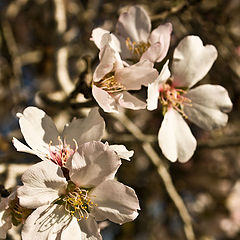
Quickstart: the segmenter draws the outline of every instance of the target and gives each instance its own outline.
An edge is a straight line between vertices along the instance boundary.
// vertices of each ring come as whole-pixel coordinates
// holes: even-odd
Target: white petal
[[[61,238],[62,231],[67,228],[71,221],[71,217],[70,216],[65,210],[63,206],[60,206],[55,204],[53,205],[48,205],[42,206],[38,208],[27,218],[22,231],[22,239],[25,240],[48,240],[63,239],[65,238]],[[77,234],[81,232],[77,229],[73,229],[71,230],[76,230]],[[73,231],[74,235],[75,231]]]
[[[140,100],[131,94],[126,91],[124,91],[120,93],[115,95],[115,99],[116,98],[118,102],[121,107],[135,110],[144,109],[146,108],[146,102],[144,102]]]
[[[179,113],[173,109],[169,109],[165,115],[159,131],[158,136],[159,145],[165,157],[169,159],[170,161],[175,162],[177,159],[181,162],[185,162],[189,160],[193,154],[196,148],[196,140],[192,134],[190,129],[187,124]]]
[[[13,136],[12,142],[17,151],[24,152],[36,155],[35,151],[31,149],[27,146],[20,142],[19,140],[14,137]]]
[[[59,144],[58,137],[59,134],[57,130],[55,125],[50,117],[43,111],[35,107],[27,107],[23,112],[23,114],[19,114],[16,116],[20,117],[19,122],[21,130],[22,133],[28,145],[35,151],[41,152],[47,154],[49,151],[49,143],[52,142],[52,145],[57,145]]]
[[[184,110],[189,119],[203,129],[210,130],[214,128],[226,126],[228,119],[228,115],[224,113],[230,112],[232,108],[232,104],[227,92],[226,89],[218,85],[213,85],[205,84],[190,90],[186,96],[187,97],[192,100],[192,106],[185,106]]]
[[[115,174],[117,170],[121,164],[121,160],[114,151],[109,148],[108,144],[104,144],[100,142],[93,141],[84,144],[80,147],[77,154],[74,154],[73,158],[67,162],[67,166],[69,170],[70,179],[79,187],[91,187],[95,186],[99,184],[103,181],[114,178]]]
[[[46,160],[47,159],[45,154],[38,151],[35,151],[31,149],[22,143],[17,139],[14,137],[13,136],[12,142],[17,151],[24,152],[36,155],[37,156],[43,160]]]
[[[65,140],[67,144],[71,144],[72,148],[75,146],[73,140],[74,139],[77,141],[78,145],[87,142],[94,140],[96,141],[101,140],[102,137],[104,132],[105,127],[105,123],[99,112],[97,107],[93,108],[92,109],[87,117],[83,119],[75,119],[69,124],[64,127],[63,133],[62,135]]]
[[[127,90],[137,90],[141,89],[142,86],[146,86],[150,83],[151,83],[158,77],[158,73],[156,69],[153,68],[153,64],[147,60],[143,60],[145,61],[138,62],[138,63],[125,68],[119,69],[115,72],[115,75],[116,81],[120,83],[125,86]]]
[[[212,66],[217,57],[217,52],[216,48],[212,45],[208,45],[204,46],[201,40],[198,36],[187,36],[182,40],[174,51],[172,69],[172,73],[174,77],[174,85],[180,87],[191,87],[194,85],[205,76]]]
[[[100,231],[96,222],[92,216],[89,216],[88,219],[79,221],[74,217],[73,217],[71,221],[67,226],[68,227],[64,228],[61,234],[61,240],[80,240],[78,239],[85,240],[101,240],[102,238],[100,234]]]
[[[129,160],[130,162],[130,157],[132,157],[134,153],[134,151],[133,150],[129,151],[127,149],[124,145],[111,145],[109,146],[111,150],[115,151],[120,158],[122,159]]]
[[[149,41],[151,44],[151,45],[143,55],[142,54],[141,60],[147,59],[152,62],[161,62],[166,56],[169,48],[170,42],[170,38],[172,30],[172,26],[171,23],[166,23],[166,24],[158,26],[159,27],[155,29],[151,32],[150,36]]]
[[[107,43],[109,43],[111,47],[119,52],[121,51],[120,48],[120,43],[116,36],[108,31],[101,28],[97,28],[93,29],[91,38],[90,39],[91,41],[95,41],[94,42],[99,49],[103,48],[106,44]],[[109,40],[108,35],[110,35],[110,39]]]
[[[93,96],[101,108],[106,112],[113,112],[118,113],[118,105],[112,95],[109,94],[105,91],[100,88],[97,87],[93,85],[92,88],[92,92]]]
[[[31,208],[36,208],[43,205],[50,204],[54,200],[58,198],[63,193],[66,188],[67,183],[65,178],[63,175],[61,168],[57,165],[49,161],[43,161],[34,165],[24,172],[22,177],[22,181],[24,185],[18,189],[18,194],[20,205],[24,207]]]
[[[159,85],[167,81],[171,74],[168,67],[169,60],[167,60],[167,61],[164,65],[161,71],[161,72],[156,80],[152,83],[148,85],[148,91],[147,108],[149,110],[153,110],[157,109],[158,105],[159,97]]]
[[[91,41],[95,41],[94,42],[99,49],[100,49],[106,44],[102,43],[102,38],[105,33],[110,33],[110,32],[101,28],[96,28],[94,29],[93,29],[91,38],[90,39]]]
[[[95,204],[98,206],[94,208],[92,212],[93,216],[96,212],[96,216],[102,216],[111,221],[120,224],[134,220],[138,215],[137,210],[140,210],[139,203],[138,199],[134,190],[127,186],[114,180],[109,180],[102,183],[92,190],[90,197]]]
[[[117,34],[118,34],[126,39],[129,37],[132,41],[138,42],[140,41],[147,42],[150,33],[151,27],[151,22],[149,17],[145,10],[139,6],[133,6],[129,8],[127,12],[122,13],[119,17],[116,27]]]
[[[93,81],[96,82],[100,81],[106,74],[110,73],[114,69],[116,61],[117,61],[115,55],[116,51],[112,48],[111,48],[109,44],[106,44],[104,48],[101,49],[100,53],[101,59],[99,64],[96,68],[93,75]]]

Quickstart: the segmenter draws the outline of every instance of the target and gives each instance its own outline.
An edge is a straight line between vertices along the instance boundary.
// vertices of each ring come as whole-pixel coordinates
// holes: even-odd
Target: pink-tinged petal
[[[142,7],[138,6],[133,6],[129,8],[127,12],[122,13],[119,17],[116,27],[116,31],[118,35],[119,35],[126,39],[129,37],[132,41],[138,42],[140,41],[147,42],[150,33],[151,27],[151,22],[149,17],[145,10]]]
[[[101,240],[102,238],[100,234],[100,231],[96,222],[92,216],[89,216],[86,220],[84,219],[78,222],[76,218],[72,218],[71,222],[67,225],[67,227],[63,229],[60,239],[63,240],[80,240],[78,239],[85,240]]]
[[[109,180],[102,183],[95,188],[93,190],[89,195],[92,200],[97,205],[91,212],[95,217],[99,216],[101,220],[104,218],[116,223],[121,224],[134,220],[138,215],[137,210],[140,210],[139,202],[135,192],[133,189],[121,183],[114,180]],[[99,220],[98,218],[95,220]]]
[[[217,52],[216,48],[212,45],[208,45],[204,46],[202,40],[197,36],[187,36],[182,40],[174,51],[172,69],[172,73],[174,77],[174,85],[180,87],[191,87],[194,85],[206,75],[212,66],[217,57]]]
[[[196,148],[197,143],[196,140],[192,134],[190,128],[179,113],[173,109],[169,109],[165,115],[158,134],[158,139],[159,145],[165,157],[174,163],[177,159],[181,162],[185,162],[189,160],[192,156]]]
[[[190,90],[186,96],[192,101],[192,106],[185,106],[184,110],[189,119],[200,127],[207,130],[211,130],[218,127],[222,127],[226,125],[228,120],[228,116],[226,113],[231,111],[232,107],[232,104],[227,92],[222,86],[216,85],[205,84]]]
[[[114,100],[113,96],[108,93],[100,88],[99,88],[94,85],[92,87],[92,92],[93,96],[101,108],[106,112],[113,112],[118,113],[118,106],[115,99]]]
[[[151,44],[151,45],[146,52],[142,54],[141,60],[147,59],[148,60],[152,62],[159,62],[163,60],[166,56],[169,48],[170,43],[170,39],[172,30],[172,26],[171,23],[167,23],[163,25],[161,25],[157,28],[153,30],[150,36],[149,41]]]
[[[71,216],[65,211],[64,207],[55,204],[53,205],[48,205],[42,206],[38,208],[27,218],[22,230],[22,240],[48,240],[63,239],[61,236],[62,232],[68,227],[72,220]],[[74,233],[80,233],[79,228],[74,228],[73,235],[74,237]]]
[[[16,115],[20,118],[19,121],[21,131],[28,145],[35,151],[47,154],[49,151],[49,143],[52,142],[52,145],[58,145],[59,143],[58,138],[59,134],[57,130],[55,125],[50,117],[43,111],[35,107],[27,107],[23,112],[23,114],[19,113]]]
[[[67,144],[71,144],[71,147],[74,148],[75,146],[73,139],[75,139],[78,145],[87,142],[94,140],[97,141],[101,140],[102,137],[104,132],[105,127],[105,123],[104,120],[99,113],[97,106],[90,111],[88,117],[87,117],[83,119],[76,119],[72,120],[72,122],[64,127],[63,133],[62,135]]]
[[[125,68],[119,69],[115,72],[115,77],[116,81],[120,83],[124,86],[125,86],[127,90],[137,90],[141,89],[142,86],[148,86],[148,84],[153,82],[158,76],[158,72],[157,70],[153,68],[153,64],[149,61],[147,60],[143,60],[145,61],[138,62],[138,63]]]
[[[114,70],[114,65],[116,61],[115,53],[116,53],[114,49],[109,46],[111,45],[107,44],[106,44],[104,48],[101,49],[100,53],[101,59],[99,65],[97,66],[93,75],[93,81],[96,82],[100,81],[104,76]]]
[[[124,145],[110,145],[109,148],[115,152],[116,152],[118,156],[122,159],[124,159],[130,161],[130,157],[132,157],[134,153],[134,151],[133,150],[129,151],[127,149]]]
[[[167,60],[167,61],[164,65],[161,71],[161,72],[156,80],[152,83],[148,85],[148,91],[147,108],[149,110],[153,110],[157,109],[158,105],[159,97],[159,85],[166,82],[169,78],[170,78],[171,74],[168,67],[169,60]]]
[[[144,109],[146,108],[146,102],[144,102],[140,100],[131,94],[126,91],[124,91],[120,93],[115,95],[115,99],[117,99],[118,103],[121,107],[135,110]]]
[[[24,172],[22,178],[23,186],[19,187],[18,191],[17,191],[19,199],[20,205],[27,208],[36,208],[43,205],[49,204],[53,201],[59,197],[59,195],[63,194],[65,190],[67,185],[67,181],[63,175],[61,168],[57,165],[49,161],[43,161],[34,165]]]
[[[109,148],[108,144],[104,144],[100,142],[93,141],[84,144],[79,148],[78,152],[74,154],[72,159],[67,162],[67,167],[69,170],[70,179],[79,187],[91,187],[95,186],[108,179],[113,179],[118,169],[121,164],[121,160],[114,151]]]

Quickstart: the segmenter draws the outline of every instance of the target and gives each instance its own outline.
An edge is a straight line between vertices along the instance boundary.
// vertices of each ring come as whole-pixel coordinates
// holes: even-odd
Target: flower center
[[[73,140],[75,144],[75,149],[71,149],[70,145],[68,144],[67,144],[61,140],[60,135],[58,138],[59,142],[59,145],[57,146],[51,146],[52,142],[49,143],[49,155],[46,157],[50,160],[61,167],[65,166],[66,163],[69,158],[77,151],[78,147],[76,140],[74,138]]]
[[[131,41],[130,38],[127,38],[126,41],[126,45],[129,50],[131,53],[134,59],[135,59],[139,60],[145,51],[150,47],[150,43],[148,42],[146,43],[142,41],[139,42]]]
[[[173,80],[169,79],[170,81],[168,81],[165,83],[160,85],[159,88],[160,96],[159,94],[159,99],[162,105],[163,109],[163,115],[167,112],[168,108],[173,108],[180,113],[183,117],[188,118],[186,114],[184,112],[184,105],[192,106],[191,101],[191,100],[183,95],[187,93],[187,91],[185,90],[180,88],[176,88],[171,85],[171,81]]]
[[[73,182],[69,181],[67,189],[68,189],[68,193],[67,194],[62,196],[53,202],[56,204],[63,205],[64,205],[65,209],[71,216],[75,216],[77,219],[79,221],[83,219],[88,219],[89,215],[90,212],[93,207],[98,205],[93,203],[93,202],[89,197],[88,195],[91,189],[82,188],[80,187],[76,187],[76,186]]]
[[[124,86],[120,83],[116,81],[113,70],[107,74],[98,82],[94,82],[95,85],[100,88],[108,92],[109,93],[113,93],[120,92],[124,90],[126,90],[125,86]]]
[[[16,198],[10,201],[9,205],[10,213],[11,211],[12,221],[13,225],[16,226],[20,224],[23,224],[27,218],[32,212],[33,210],[22,207],[19,205],[19,201],[17,197]]]

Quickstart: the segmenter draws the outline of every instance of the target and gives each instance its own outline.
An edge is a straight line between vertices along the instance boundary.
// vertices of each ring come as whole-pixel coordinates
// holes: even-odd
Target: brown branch
[[[181,218],[184,224],[184,229],[186,236],[188,240],[194,240],[196,239],[194,233],[192,225],[192,221],[187,209],[182,199],[178,193],[172,181],[171,175],[169,173],[163,161],[156,152],[151,145],[151,144],[143,140],[145,136],[141,131],[125,114],[121,113],[119,114],[112,114],[113,117],[121,122],[124,127],[138,140],[142,142],[142,147],[144,151],[149,158],[156,167],[159,175],[162,179],[166,189],[170,197],[174,203],[179,212]]]

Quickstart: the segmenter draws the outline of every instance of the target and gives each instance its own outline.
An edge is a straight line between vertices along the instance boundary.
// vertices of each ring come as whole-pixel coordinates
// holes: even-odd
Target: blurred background
[[[11,142],[12,137],[22,138],[17,119],[15,115],[29,105],[38,106],[53,118],[59,130],[74,117],[82,117],[86,115],[88,107],[94,105],[88,85],[91,78],[91,74],[98,62],[98,50],[89,39],[93,28],[100,26],[113,32],[119,15],[128,5],[141,4],[151,16],[152,29],[165,22],[171,22],[173,26],[171,45],[168,57],[171,57],[174,48],[183,37],[190,34],[199,35],[205,44],[214,44],[218,50],[218,59],[208,74],[200,83],[220,84],[227,89],[233,104],[233,109],[229,116],[229,122],[226,127],[209,132],[204,131],[191,124],[191,128],[198,141],[198,147],[193,157],[185,164],[166,162],[176,188],[186,205],[193,219],[193,228],[198,240],[240,240],[240,81],[240,0],[165,0],[141,1],[117,0],[113,1],[99,0],[0,0],[0,180],[1,188],[11,189],[17,184],[21,184],[21,174],[30,166],[40,160],[36,156],[16,152]],[[117,175],[119,180],[135,189],[140,200],[141,210],[139,216],[135,221],[121,226],[111,223],[104,223],[102,234],[104,240],[186,240],[182,221],[155,168],[143,151],[141,145],[125,128],[122,124],[108,114],[101,112],[107,124],[107,129],[104,140],[114,144],[120,143],[135,151],[131,162],[124,161]],[[152,112],[146,110],[136,111],[126,111],[127,115],[146,135],[157,151],[161,154],[157,144],[156,137],[162,118],[160,109]],[[8,239],[20,240],[19,227],[9,231]],[[146,88],[140,94],[144,97]]]

